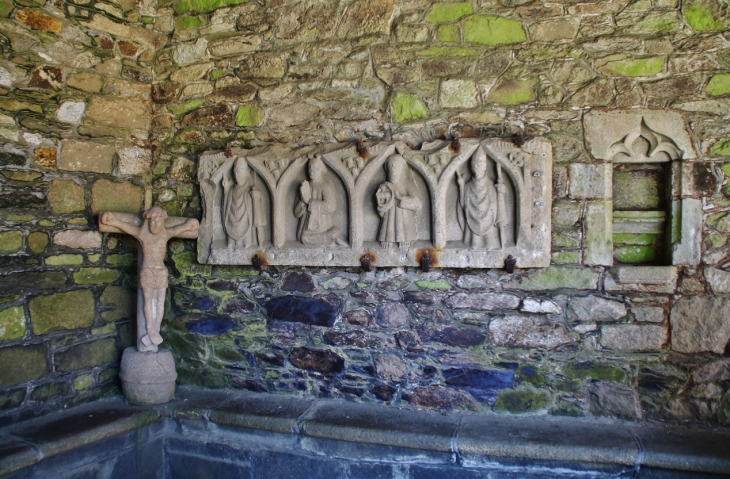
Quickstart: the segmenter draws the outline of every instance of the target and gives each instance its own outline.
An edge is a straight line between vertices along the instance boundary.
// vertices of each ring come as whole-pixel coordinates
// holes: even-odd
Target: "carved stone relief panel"
[[[509,254],[517,259],[517,267],[547,267],[550,261],[552,149],[547,139],[534,138],[521,148],[499,139],[462,139],[458,151],[447,141],[426,142],[416,151],[401,142],[366,142],[367,151],[358,151],[354,144],[329,144],[290,150],[275,146],[249,150],[233,149],[228,156],[221,152],[207,152],[200,157],[199,178],[204,212],[198,244],[199,262],[218,264],[251,264],[253,255],[262,255],[269,264],[328,266],[360,266],[360,257],[367,252],[375,258],[375,266],[415,266],[425,248],[442,267],[503,267]]]

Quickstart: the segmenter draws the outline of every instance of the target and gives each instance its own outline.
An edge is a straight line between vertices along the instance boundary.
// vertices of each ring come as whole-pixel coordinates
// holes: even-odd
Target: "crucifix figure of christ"
[[[139,241],[141,248],[139,264],[139,287],[141,291],[142,305],[138,299],[137,338],[137,349],[141,352],[156,352],[159,344],[163,341],[159,333],[164,310],[166,290],[168,285],[168,275],[164,260],[168,240],[172,238],[185,238],[194,239],[198,237],[199,222],[192,218],[169,217],[161,207],[153,207],[143,212],[142,216],[127,213],[109,212],[101,212],[99,219],[99,230],[103,232],[122,233],[129,234]]]

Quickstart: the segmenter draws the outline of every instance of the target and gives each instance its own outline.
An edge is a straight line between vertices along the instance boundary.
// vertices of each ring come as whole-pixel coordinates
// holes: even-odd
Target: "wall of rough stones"
[[[198,265],[193,241],[172,241],[169,248],[170,306],[163,337],[177,357],[180,383],[440,408],[464,408],[487,412],[607,416],[730,423],[730,360],[723,359],[730,332],[729,272],[730,191],[725,184],[730,154],[730,69],[729,6],[725,0],[552,1],[508,0],[450,3],[380,0],[239,3],[235,0],[179,0],[158,3],[37,3],[19,0],[5,4],[2,33],[2,195],[0,363],[19,364],[0,372],[0,403],[5,418],[114,392],[118,349],[131,342],[135,258],[133,240],[94,232],[96,212],[107,209],[133,211],[156,203],[172,214],[201,217],[195,162],[202,151],[278,143],[293,146],[358,139],[401,139],[413,146],[446,135],[450,124],[459,124],[464,136],[545,136],[554,145],[553,266],[531,271],[381,269],[365,274],[353,268],[270,268],[261,274],[248,267]],[[591,155],[585,122],[590,111],[665,111],[684,123],[692,148],[681,196],[701,203],[701,263],[658,272],[643,284],[624,285],[614,269],[590,265],[590,213],[599,197],[593,173],[606,165]]]

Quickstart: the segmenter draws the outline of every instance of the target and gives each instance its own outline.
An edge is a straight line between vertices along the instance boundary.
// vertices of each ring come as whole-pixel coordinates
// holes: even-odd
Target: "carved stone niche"
[[[413,150],[402,142],[366,142],[367,151],[359,154],[354,144],[327,144],[292,150],[274,146],[246,150],[233,148],[231,158],[220,152],[205,152],[199,159],[199,178],[203,207],[198,246],[198,258],[201,263],[222,264],[251,264],[254,255],[261,254],[270,265],[360,266],[360,257],[367,252],[375,259],[375,266],[417,266],[419,256],[427,249],[439,267],[503,268],[509,254],[517,259],[517,268],[546,267],[550,262],[552,147],[547,139],[535,138],[521,148],[500,139],[462,139],[459,151],[454,153],[449,142],[437,141],[423,144],[420,150]]]

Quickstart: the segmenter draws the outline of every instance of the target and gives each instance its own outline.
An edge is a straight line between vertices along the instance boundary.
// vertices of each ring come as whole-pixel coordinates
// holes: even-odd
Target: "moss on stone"
[[[47,257],[44,261],[46,265],[51,266],[74,265],[79,265],[83,263],[83,255],[79,254],[62,254],[58,255]]]
[[[0,253],[13,253],[18,251],[22,248],[23,244],[23,233],[20,231],[9,231],[0,233]]]
[[[651,76],[661,72],[664,65],[664,59],[661,57],[655,57],[635,59],[628,58],[623,55],[615,55],[604,60],[605,62],[598,70],[606,75],[636,77]]]
[[[706,88],[707,93],[713,96],[720,96],[725,95],[730,93],[730,74],[719,74],[713,76],[708,84]]]
[[[16,181],[27,182],[31,182],[41,177],[42,173],[31,171],[3,171],[2,175],[11,180]]]
[[[43,252],[48,244],[49,240],[47,233],[43,232],[33,232],[28,235],[27,242],[29,249],[34,253],[38,254]]]
[[[730,139],[722,139],[715,143],[710,150],[711,155],[716,156],[730,156]],[[728,164],[723,165],[723,170],[726,176],[730,176],[730,163],[726,163]]]
[[[47,361],[47,353],[45,345],[30,345],[28,346],[23,346],[4,348],[0,349],[0,364],[4,365],[0,369],[0,386],[4,386],[22,383],[43,377],[49,373]]]
[[[119,270],[95,267],[89,267],[87,268],[81,268],[78,272],[74,272],[73,276],[75,283],[84,285],[91,284],[102,284],[114,282],[119,276]]]
[[[490,90],[487,99],[487,103],[496,103],[506,105],[515,105],[529,102],[536,99],[536,89],[537,83],[535,79],[515,80],[507,79],[503,79]]]
[[[69,219],[67,223],[70,225],[81,226],[88,226],[88,220],[82,217],[79,217],[75,218]]]
[[[531,271],[525,274],[521,277],[510,281],[506,287],[514,287],[526,290],[576,289],[596,289],[598,281],[598,273],[586,268],[552,267]]]
[[[418,54],[422,56],[434,56],[455,57],[478,56],[480,52],[472,49],[459,47],[437,47],[429,49],[420,51]]]
[[[432,290],[447,290],[451,289],[451,285],[444,279],[439,279],[434,281],[416,281],[416,285],[421,288]]]
[[[527,40],[525,31],[521,22],[519,21],[496,16],[474,16],[463,21],[464,34],[464,38],[467,43],[472,43],[492,46],[504,44],[512,44],[524,42]]]
[[[684,17],[687,22],[695,31],[706,32],[721,31],[727,28],[729,23],[727,19],[723,19],[719,10],[717,0],[695,0],[685,6]]]
[[[265,111],[256,105],[248,105],[246,106],[241,106],[237,109],[235,120],[237,126],[244,127],[256,127],[261,125],[265,118]]]
[[[92,325],[95,315],[95,305],[94,296],[91,290],[77,290],[68,292],[35,297],[30,300],[29,305],[32,329],[35,334],[45,334],[53,330],[62,329],[69,330],[88,327]]]
[[[107,256],[106,263],[109,265],[128,267],[133,266],[137,261],[137,255],[133,253],[127,253],[123,254],[116,254]]]
[[[112,310],[102,312],[101,315],[106,322],[113,322],[121,319],[134,317],[136,310],[136,294],[132,291],[120,286],[110,285],[105,288],[100,298],[101,305],[113,307]]]
[[[21,222],[25,222],[34,220],[36,218],[34,215],[28,214],[9,214],[4,218],[8,221]]]
[[[626,246],[614,247],[614,256],[615,260],[621,263],[627,264],[644,263],[648,263],[656,261],[658,255],[655,246],[651,245],[647,246],[635,245],[630,245]]]
[[[57,221],[53,221],[45,219],[41,219],[40,221],[39,219],[38,225],[42,227],[52,227],[57,225],[58,223]]]
[[[659,236],[658,234],[639,234],[621,233],[613,234],[613,243],[618,246],[625,245],[649,245],[657,243]]]
[[[460,29],[458,25],[440,25],[437,31],[437,37],[438,41],[442,42],[451,43],[460,43],[461,39]]]
[[[567,364],[563,370],[563,374],[569,378],[574,379],[588,379],[614,381],[624,381],[626,378],[626,374],[621,368],[604,363],[589,361],[576,361]]]
[[[500,392],[494,405],[494,410],[498,412],[507,412],[515,414],[537,411],[545,408],[550,404],[551,396],[548,391],[531,389],[517,389],[513,390],[505,390]]]
[[[174,6],[175,13],[180,14],[191,12],[203,13],[212,11],[222,7],[237,5],[248,2],[248,0],[182,0],[175,3]]]
[[[111,211],[133,213],[137,213],[142,209],[144,201],[144,190],[130,182],[115,182],[104,179],[100,179],[95,182],[92,188],[92,214],[97,214],[102,211]]]
[[[580,251],[562,251],[552,253],[551,260],[553,264],[576,264],[580,263]]]
[[[82,391],[87,389],[91,387],[93,383],[94,376],[91,372],[87,374],[83,374],[76,377],[73,381],[73,387],[75,391]]]
[[[52,182],[48,195],[49,206],[54,214],[65,214],[85,210],[84,187],[75,183],[74,181],[57,179]]]
[[[14,301],[20,298],[20,295],[12,295],[10,296],[0,296],[0,304],[1,304]]]
[[[16,306],[0,311],[0,341],[3,341],[15,339],[22,337],[25,333],[26,327],[24,311],[22,306]]]
[[[432,5],[431,9],[425,18],[425,21],[435,24],[454,21],[473,13],[473,5],[470,3],[463,2],[465,3],[436,3]]]
[[[30,397],[34,401],[47,401],[53,398],[67,394],[70,389],[69,385],[66,383],[51,383],[49,384],[41,385],[33,390]]]
[[[168,106],[169,110],[175,115],[181,115],[196,109],[202,106],[204,102],[200,99],[194,99],[187,102],[180,104],[174,104]]]
[[[405,121],[422,119],[428,117],[428,112],[424,104],[415,94],[397,93],[392,102],[395,121],[400,123]]]
[[[212,269],[210,265],[202,265],[197,262],[197,255],[193,252],[186,251],[171,255],[175,267],[181,275],[186,276],[200,275],[207,276],[211,274]]]
[[[74,346],[65,351],[55,354],[55,359],[56,369],[61,372],[65,372],[100,366],[105,364],[117,362],[119,354],[114,339],[109,338],[101,340]]]
[[[17,389],[6,391],[0,393],[0,410],[6,410],[15,408],[21,405],[25,397],[26,393],[26,388],[20,388],[22,389]]]
[[[640,32],[651,35],[657,35],[666,34],[671,32],[678,28],[678,23],[674,15],[652,15],[654,16],[649,16],[644,20],[638,23],[636,27]]]
[[[197,27],[205,23],[204,17],[200,16],[196,16],[182,15],[184,16],[179,16],[175,18],[175,24],[177,28],[183,28],[181,29],[188,28]]]

